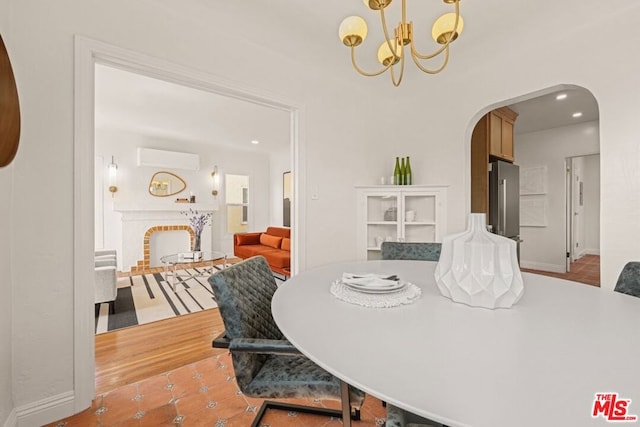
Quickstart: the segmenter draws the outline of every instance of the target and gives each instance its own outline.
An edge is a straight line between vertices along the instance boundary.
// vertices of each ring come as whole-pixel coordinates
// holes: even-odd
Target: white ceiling
[[[508,106],[519,114],[515,124],[514,133],[519,134],[532,132],[590,121],[599,120],[599,112],[597,102],[591,93],[585,89],[571,88],[528,99]],[[557,94],[567,94],[566,100],[556,100]],[[576,118],[571,116],[577,112],[581,112],[583,116]]]
[[[96,129],[112,130],[142,135],[151,139],[189,141],[213,145],[270,152],[288,147],[290,143],[289,113],[284,111],[221,95],[172,83],[98,64],[96,68],[95,123]],[[259,145],[252,144],[251,140],[259,140]]]
[[[220,95],[178,85],[104,66],[98,65],[96,69],[96,129],[113,129],[141,134],[160,139],[185,140],[263,150],[281,149],[289,144],[289,113]],[[157,0],[156,6],[166,8],[197,26],[200,22],[195,17],[207,16],[211,20],[207,24],[223,32],[237,30],[237,23],[228,16],[243,16],[243,30],[237,36],[260,41],[261,46],[268,50],[293,53],[298,60],[329,68],[335,67],[335,73],[346,73],[345,78],[353,79],[355,73],[349,64],[349,51],[338,39],[337,30],[341,20],[352,14],[362,15],[369,23],[369,38],[380,39],[378,17],[371,11],[367,11],[361,1],[328,0],[320,6],[315,3],[286,0],[272,0],[268,2],[233,2],[218,0],[193,0],[187,9],[172,0]],[[553,93],[510,105],[519,114],[515,129],[515,133],[525,133],[598,119],[597,102],[587,90],[570,89],[565,91],[569,96],[563,101],[556,101]],[[465,33],[456,43],[456,55],[472,54],[473,40],[493,36],[489,28],[481,23],[497,20],[511,8],[529,7],[521,2],[517,4],[506,3],[498,9],[486,10],[480,2],[463,2],[460,7],[465,20]],[[430,24],[438,15],[449,10],[450,6],[443,3],[413,2],[408,4],[408,19],[419,17],[415,27],[417,37],[423,32],[428,33]],[[395,22],[399,7],[393,2],[388,15],[388,22]],[[358,58],[374,57],[374,51],[357,52]],[[387,92],[388,80],[382,79],[376,82]],[[572,118],[571,113],[582,111],[584,115],[578,119]],[[249,144],[254,138],[262,142],[256,147]],[[537,9],[532,5],[526,12],[534,15]],[[431,47],[425,39],[424,47],[427,51]],[[416,78],[431,78],[425,75]],[[431,39],[427,33],[423,38]]]

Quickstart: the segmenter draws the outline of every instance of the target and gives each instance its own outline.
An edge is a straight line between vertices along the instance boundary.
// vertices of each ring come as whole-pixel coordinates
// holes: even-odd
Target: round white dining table
[[[342,380],[382,400],[419,415],[450,426],[504,427],[523,426],[609,426],[606,399],[628,400],[625,416],[640,415],[640,298],[609,291],[587,285],[523,272],[525,290],[521,300],[511,308],[490,310],[452,302],[440,294],[434,278],[435,263],[424,261],[364,261],[328,265],[303,272],[281,284],[272,299],[273,316],[286,338],[310,359]],[[331,294],[330,287],[344,272],[397,274],[402,279],[421,287],[421,296],[411,304],[387,308],[370,308],[342,301]],[[594,402],[598,393],[600,403],[594,417]]]

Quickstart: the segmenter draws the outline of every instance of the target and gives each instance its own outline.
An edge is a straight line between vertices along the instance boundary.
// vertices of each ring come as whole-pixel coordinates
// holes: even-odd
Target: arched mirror
[[[185,190],[187,186],[186,182],[180,177],[170,172],[161,171],[154,174],[151,179],[149,186],[149,193],[154,196],[163,197],[171,196],[179,193]]]
[[[7,166],[14,158],[18,148],[20,133],[20,114],[19,103],[15,79],[12,70],[7,50],[0,35],[0,167]]]

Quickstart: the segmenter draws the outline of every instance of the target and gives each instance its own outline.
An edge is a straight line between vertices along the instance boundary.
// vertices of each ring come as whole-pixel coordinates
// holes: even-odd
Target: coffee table
[[[178,281],[195,277],[210,276],[213,272],[214,261],[224,260],[222,265],[226,265],[226,254],[222,252],[214,252],[199,252],[200,257],[194,256],[194,252],[188,252],[172,254],[161,257],[160,260],[164,265],[164,271],[165,279],[170,285],[173,291],[176,292],[176,286]],[[185,272],[188,274],[179,275],[175,272],[178,268],[191,267],[195,264],[205,264],[211,262],[211,266],[206,266],[203,272],[195,273]],[[171,273],[171,280],[169,280],[169,273]]]

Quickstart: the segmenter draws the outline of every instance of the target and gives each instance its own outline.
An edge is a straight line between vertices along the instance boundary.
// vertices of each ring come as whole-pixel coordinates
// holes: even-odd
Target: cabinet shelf
[[[368,220],[367,225],[396,225],[399,223],[396,221],[369,221]]]

